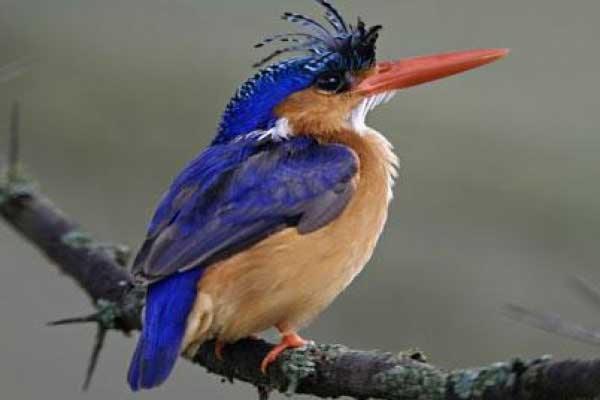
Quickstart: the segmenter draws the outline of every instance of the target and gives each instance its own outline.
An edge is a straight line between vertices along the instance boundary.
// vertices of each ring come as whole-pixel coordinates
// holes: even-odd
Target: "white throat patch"
[[[353,130],[358,134],[362,136],[369,135],[374,139],[381,151],[382,158],[384,159],[388,178],[388,202],[393,198],[392,188],[398,175],[399,161],[398,157],[394,154],[392,144],[380,133],[366,125],[367,114],[379,105],[387,103],[394,97],[397,92],[396,90],[388,92],[382,93],[365,99],[356,107],[352,111],[347,120]]]
[[[378,106],[389,102],[395,95],[397,91],[386,92],[366,98],[356,107],[352,111],[348,117],[348,121],[352,127],[354,131],[360,134],[370,131],[370,129],[366,124],[366,120],[368,113]]]

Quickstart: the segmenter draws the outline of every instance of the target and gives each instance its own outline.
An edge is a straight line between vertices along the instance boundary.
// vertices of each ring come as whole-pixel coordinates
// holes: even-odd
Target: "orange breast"
[[[199,284],[202,301],[198,302],[191,315],[186,343],[202,341],[214,337],[230,342],[267,329],[277,324],[285,330],[296,330],[308,323],[333,301],[336,296],[347,286],[370,258],[385,223],[396,157],[391,152],[388,142],[376,132],[369,132],[362,135],[344,131],[344,137],[336,140],[350,146],[355,152],[359,160],[359,171],[354,181],[355,194],[342,214],[327,226],[309,234],[301,235],[293,228],[286,229],[271,236],[250,248],[210,267]]]

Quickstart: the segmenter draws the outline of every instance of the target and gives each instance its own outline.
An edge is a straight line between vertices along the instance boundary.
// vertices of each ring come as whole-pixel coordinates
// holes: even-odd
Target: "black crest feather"
[[[348,68],[360,68],[374,63],[376,42],[382,26],[378,25],[367,28],[364,22],[359,17],[356,26],[349,25],[329,0],[314,0],[325,9],[324,19],[331,25],[332,30],[327,28],[321,23],[312,18],[297,13],[287,12],[283,14],[282,19],[298,25],[303,31],[278,34],[266,37],[254,46],[259,49],[269,44],[290,42],[294,44],[275,50],[254,65],[254,67],[261,67],[278,56],[288,53],[301,52],[312,54],[322,59],[333,54],[339,54],[347,64]]]

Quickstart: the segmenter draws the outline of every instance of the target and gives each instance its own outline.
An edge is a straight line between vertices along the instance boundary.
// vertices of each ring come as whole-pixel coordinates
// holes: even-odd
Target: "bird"
[[[385,224],[399,161],[386,137],[365,123],[368,112],[391,99],[396,91],[476,68],[503,58],[509,52],[504,48],[457,51],[378,63],[376,48],[382,25],[367,26],[361,19],[349,24],[330,0],[314,0],[324,13],[323,20],[287,11],[282,18],[298,30],[264,37],[255,47],[280,46],[253,66],[260,70],[237,90],[225,109],[212,142],[178,174],[158,204],[131,270],[136,280],[146,288],[142,331],[131,361],[127,379],[132,391],[154,388],[167,380],[180,354],[193,354],[204,342],[215,339],[215,355],[222,359],[224,346],[275,327],[282,338],[263,360],[259,368],[268,375],[269,367],[284,350],[308,345],[297,332],[315,319],[351,282],[371,257]]]

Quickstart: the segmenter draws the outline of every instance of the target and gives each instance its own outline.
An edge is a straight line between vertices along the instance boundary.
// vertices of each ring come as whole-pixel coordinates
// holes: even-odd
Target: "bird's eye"
[[[328,72],[318,77],[315,84],[318,89],[326,92],[335,93],[339,93],[344,91],[348,89],[350,83],[347,75],[341,72]]]

